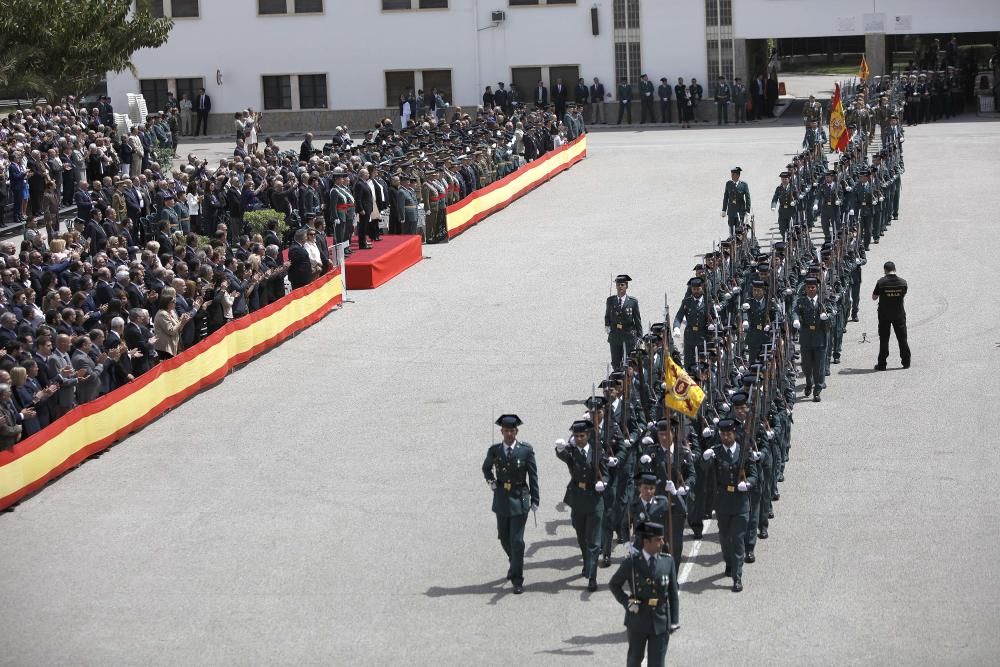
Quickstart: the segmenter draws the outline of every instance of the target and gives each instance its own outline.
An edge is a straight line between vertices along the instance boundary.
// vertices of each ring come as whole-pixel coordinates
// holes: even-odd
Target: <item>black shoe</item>
[[[598,588],[596,578],[591,578],[588,583],[588,591],[592,592],[596,592]]]
[[[761,539],[767,539],[768,537],[768,533],[766,529],[765,530],[761,530],[758,534],[758,538]],[[769,513],[769,518],[773,518],[773,513]]]
[[[910,362],[908,361],[902,363],[902,368],[907,369],[910,367]]]
[[[743,588],[742,582],[740,577],[735,577],[734,582],[732,588],[732,592],[737,593],[742,592]]]
[[[874,367],[875,370],[880,371],[884,371],[888,368],[885,365],[877,364]]]
[[[824,373],[824,376],[830,376],[831,374],[830,370],[828,369],[826,369]]]
[[[859,318],[858,318],[857,314],[852,314],[850,321],[853,322],[859,322]]]
[[[770,510],[768,513],[768,518],[770,519],[774,519],[775,517],[773,510]]]
[[[804,390],[804,396],[807,397],[811,395],[813,389],[812,386],[807,385]]]
[[[745,556],[745,562],[748,563],[754,563],[756,559],[753,551],[748,551]]]
[[[898,215],[892,215],[892,220],[898,220]]]
[[[821,402],[821,398],[819,392],[818,392],[814,395],[813,399],[813,402],[817,402],[815,403]]]
[[[586,569],[582,569],[584,570],[581,570],[580,577],[582,578],[586,578],[587,576],[587,574]]]
[[[523,584],[514,584],[513,588],[513,592],[516,596],[523,593]]]
[[[607,568],[611,566],[611,559],[609,555],[605,555],[602,560],[600,564],[600,567],[605,568]]]
[[[772,501],[780,501],[780,493],[775,493],[772,498]],[[782,482],[784,481],[783,476],[780,476],[778,481]]]
[[[879,244],[879,239],[874,239],[873,242],[875,244]]]
[[[344,252],[345,256],[353,254],[353,249],[349,248],[345,248]]]
[[[699,530],[694,530],[693,533],[694,538],[699,540],[702,539],[703,535],[703,529],[697,529]]]
[[[841,363],[840,357],[834,357],[832,363],[836,365]]]

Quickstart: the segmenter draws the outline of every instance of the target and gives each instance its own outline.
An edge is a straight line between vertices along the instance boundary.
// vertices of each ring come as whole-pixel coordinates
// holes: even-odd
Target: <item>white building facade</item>
[[[674,84],[677,77],[697,78],[710,94],[709,80],[721,72],[728,77],[746,72],[746,39],[836,33],[836,26],[863,34],[873,7],[890,21],[906,15],[915,32],[933,24],[952,31],[1000,29],[1000,0],[873,0],[842,0],[836,10],[825,0],[142,0],[176,23],[167,43],[159,49],[137,52],[133,59],[138,74],[108,73],[108,92],[117,110],[126,108],[126,93],[142,92],[150,109],[162,108],[168,91],[178,95],[204,87],[212,99],[210,134],[231,133],[233,113],[248,108],[265,111],[265,131],[312,129],[325,131],[345,122],[357,129],[398,113],[398,97],[408,89],[442,89],[447,102],[469,108],[480,103],[485,86],[515,82],[527,101],[539,78],[549,86],[559,77],[572,90],[578,77],[599,77],[613,96],[617,79],[625,78],[634,84],[643,72],[655,83],[664,75]]]

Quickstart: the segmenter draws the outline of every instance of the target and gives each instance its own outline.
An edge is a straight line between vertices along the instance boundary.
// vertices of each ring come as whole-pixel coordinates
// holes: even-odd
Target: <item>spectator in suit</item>
[[[55,336],[55,343],[47,360],[47,366],[48,376],[58,383],[59,387],[50,406],[50,412],[54,421],[71,410],[76,405],[76,386],[82,378],[86,376],[87,371],[82,369],[74,371],[74,366],[70,355],[71,341],[69,334],[60,333]]]
[[[11,399],[12,395],[10,384],[0,384],[0,450],[11,449],[21,436],[22,430],[21,420],[18,412]]]
[[[303,141],[300,147],[299,156],[299,160],[302,162],[307,162],[316,152],[312,145],[313,135],[312,133],[306,133]]]
[[[371,182],[370,175],[367,169],[360,169],[358,180],[354,183],[353,192],[356,212],[358,219],[358,240],[360,249],[371,249],[371,245],[367,239],[371,233],[373,216],[378,215],[376,206],[374,186]]]
[[[589,89],[589,100],[591,107],[591,125],[596,125],[597,123],[606,124],[604,111],[605,93],[605,87],[600,81],[598,77],[594,77],[593,82]]]
[[[556,82],[552,90],[552,99],[555,107],[556,119],[562,119],[565,114],[566,105],[568,98],[568,89],[563,83],[561,78],[557,78]]]
[[[97,398],[101,391],[102,386],[101,379],[104,369],[104,364],[108,357],[107,353],[99,351],[95,359],[91,357],[92,340],[87,336],[79,336],[72,344],[73,351],[71,358],[73,368],[78,372],[85,371],[76,386],[76,404],[80,405],[93,400]]]
[[[766,85],[763,74],[758,74],[752,83],[751,88],[751,111],[749,117],[750,120],[760,120],[765,116],[764,112],[766,93]]]
[[[765,112],[768,118],[774,118],[774,109],[778,101],[779,95],[779,90],[778,81],[776,76],[769,76],[766,82],[765,91]]]
[[[206,93],[204,88],[199,88],[195,101],[195,107],[197,119],[194,134],[196,137],[200,131],[203,135],[207,135],[207,130],[208,116],[211,110],[211,98]]]
[[[149,319],[148,312],[142,308],[132,308],[129,312],[129,320],[124,329],[124,340],[129,350],[132,368],[132,373],[136,378],[148,371],[156,362],[156,351],[154,346],[156,341],[147,327]]]
[[[29,437],[40,430],[49,423],[48,410],[44,403],[58,390],[57,384],[42,388],[37,379],[38,365],[33,359],[25,359],[22,366],[17,366],[10,371],[11,383],[14,405],[21,415],[23,428],[22,437]]]
[[[547,107],[548,103],[548,90],[544,85],[543,81],[539,80],[535,90],[533,99],[536,109],[543,109]]]
[[[293,242],[288,251],[289,266],[287,274],[292,290],[305,285],[312,281],[312,264],[308,252],[304,246],[307,240],[307,228],[303,226],[295,231]]]

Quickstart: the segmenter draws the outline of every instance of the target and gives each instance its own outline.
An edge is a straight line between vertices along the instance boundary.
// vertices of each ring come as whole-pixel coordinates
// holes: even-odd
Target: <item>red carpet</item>
[[[419,262],[422,258],[421,236],[417,235],[392,235],[384,234],[381,241],[373,242],[371,250],[359,250],[355,240],[351,246],[353,253],[345,260],[347,290],[374,289]]]

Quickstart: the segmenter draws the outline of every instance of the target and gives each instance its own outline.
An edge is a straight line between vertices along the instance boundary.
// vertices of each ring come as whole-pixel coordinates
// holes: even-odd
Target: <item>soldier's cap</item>
[[[756,382],[757,378],[754,374],[747,373],[741,377],[741,383],[748,388],[753,386]]]
[[[866,168],[860,171],[860,175],[863,176],[870,176],[871,174],[871,170]]]
[[[703,369],[703,365],[697,362],[693,362],[686,367],[686,372],[687,371],[689,375],[696,376],[700,375]]]
[[[687,284],[691,287],[702,287],[704,284],[704,280],[699,277],[693,277],[689,279]]]
[[[503,414],[494,422],[499,426],[506,428],[516,428],[523,423],[519,417],[515,414]]]
[[[742,168],[738,166],[731,168],[730,172],[733,173],[740,173],[742,172]]]
[[[730,403],[735,406],[739,406],[748,404],[749,398],[749,394],[744,391],[736,391],[730,398]]]
[[[771,269],[770,265],[765,262],[757,265],[757,273],[768,273]]]
[[[675,423],[674,419],[659,419],[655,424],[655,430],[659,432],[665,431],[669,431]]]
[[[662,82],[667,82],[667,78],[665,77],[661,77],[660,80]]]
[[[662,333],[665,329],[665,323],[653,323],[650,327],[650,332],[658,334]]]
[[[753,289],[767,289],[768,283],[762,280],[754,280],[751,284]]]
[[[638,525],[636,529],[637,534],[644,538],[662,537],[664,534],[664,528],[662,524],[651,522],[645,522]]]
[[[625,378],[625,371],[614,371],[609,375],[609,379],[615,381],[619,383],[623,382]]]
[[[786,169],[794,169],[795,167],[796,166],[792,163],[788,163],[787,165],[786,163]]]
[[[629,354],[631,360],[636,361],[641,360],[641,358],[648,355],[647,351],[640,347],[636,347]]]
[[[586,399],[585,404],[588,410],[593,410],[602,409],[606,407],[607,403],[607,399],[602,396],[593,396]]]
[[[807,269],[807,273],[810,274],[816,274],[820,273],[820,267],[819,265],[813,264],[814,265],[810,265]]]
[[[782,241],[778,241],[773,244],[773,248],[777,251],[783,251],[787,248],[786,242]]]
[[[836,170],[830,169],[825,172],[826,177],[827,176],[831,176],[835,177],[837,174]]]
[[[629,275],[625,274],[620,274],[615,277],[615,283],[618,284],[627,283],[633,280]]]
[[[570,429],[572,433],[585,433],[594,428],[593,423],[588,419],[583,419],[581,420],[577,420],[572,423]]]
[[[617,387],[619,383],[615,381],[609,379],[605,379],[600,382],[598,386],[601,389]]]
[[[790,172],[786,171],[784,171],[779,174],[780,179],[781,178],[790,178]]]
[[[637,477],[640,485],[647,485],[656,486],[657,482],[658,482],[657,477],[654,473],[648,473],[644,472],[637,475]]]
[[[751,375],[756,376],[760,372],[764,371],[763,364],[759,362],[752,363],[749,367],[749,371]],[[764,355],[758,355],[758,358],[760,358]]]
[[[699,263],[694,266],[692,270],[695,271],[703,271],[705,268],[703,264]]]
[[[811,276],[807,277],[804,281],[805,285],[809,285],[818,286],[819,282],[818,278]]]
[[[731,432],[736,430],[738,422],[734,419],[730,418],[724,418],[719,421],[717,425],[719,431],[726,431]]]
[[[898,115],[896,114],[891,114],[889,117],[889,119],[897,119],[898,121]]]

